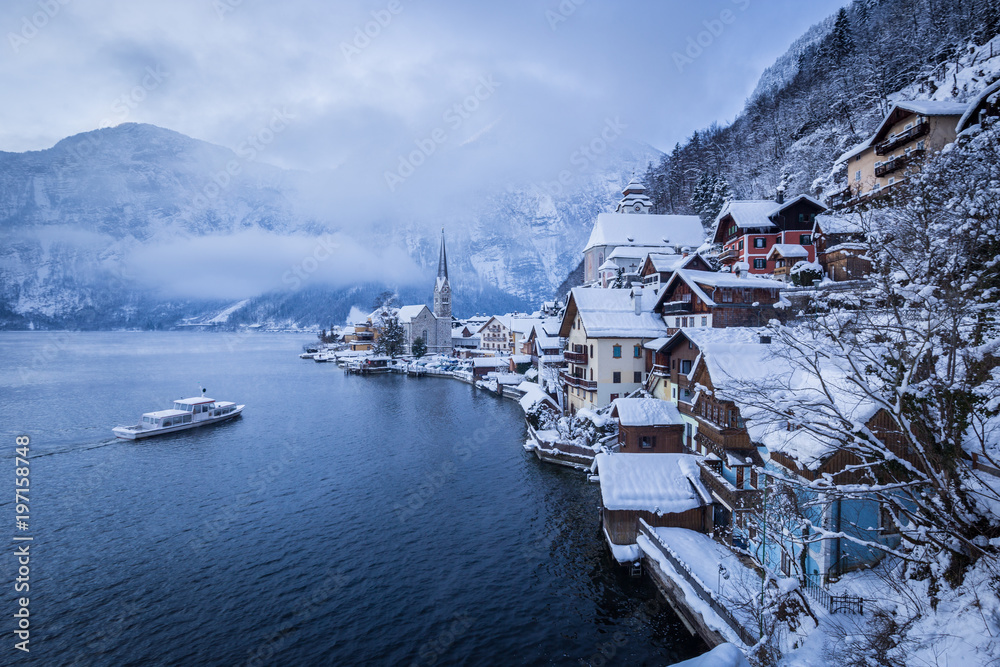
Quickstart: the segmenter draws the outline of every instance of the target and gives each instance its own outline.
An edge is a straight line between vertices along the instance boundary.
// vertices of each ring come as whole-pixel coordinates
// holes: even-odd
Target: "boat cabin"
[[[236,404],[232,402],[220,401],[205,397],[196,397],[194,398],[181,399],[174,402],[174,410],[178,411],[182,411],[200,418],[198,415],[204,415],[208,417],[218,417],[232,412],[236,409]]]
[[[142,417],[142,426],[145,428],[165,428],[185,424],[190,424],[192,421],[192,414],[182,410],[172,409],[148,413],[144,413]]]

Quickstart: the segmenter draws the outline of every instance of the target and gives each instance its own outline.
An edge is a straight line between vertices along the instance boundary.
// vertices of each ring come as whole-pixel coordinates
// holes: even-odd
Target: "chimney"
[[[633,283],[632,290],[634,306],[634,311],[636,316],[640,315],[642,311],[642,301],[643,289],[642,284],[637,282],[638,283]]]
[[[684,246],[681,250],[682,258],[686,258],[690,255],[691,251],[690,247]]]
[[[776,201],[779,205],[784,203],[785,197],[784,198],[785,192],[785,185],[778,185],[777,190]]]

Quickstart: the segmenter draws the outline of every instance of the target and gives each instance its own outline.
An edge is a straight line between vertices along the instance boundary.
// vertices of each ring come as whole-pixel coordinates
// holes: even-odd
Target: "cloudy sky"
[[[290,119],[257,158],[279,166],[313,170],[358,166],[372,179],[386,180],[386,172],[401,174],[399,158],[432,146],[439,155],[481,145],[474,161],[503,170],[559,168],[576,148],[599,136],[609,121],[619,123],[624,135],[664,150],[712,121],[732,119],[764,70],[807,28],[836,10],[844,0],[710,0],[704,1],[512,0],[486,3],[422,0],[324,1],[316,0],[179,0],[130,2],[111,0],[7,0],[0,8],[4,39],[0,49],[0,150],[21,151],[48,148],[62,137],[125,121],[148,122],[235,149],[260,134],[280,114]]]

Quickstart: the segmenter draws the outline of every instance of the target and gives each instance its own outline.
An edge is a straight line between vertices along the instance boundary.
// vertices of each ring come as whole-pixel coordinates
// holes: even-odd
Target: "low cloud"
[[[198,299],[238,299],[281,290],[293,290],[308,286],[341,287],[369,281],[403,285],[414,284],[424,277],[420,269],[405,252],[397,248],[370,249],[339,233],[315,237],[300,235],[285,236],[258,230],[248,230],[237,234],[199,236],[138,248],[127,259],[128,274],[142,285],[156,290],[165,296]]]

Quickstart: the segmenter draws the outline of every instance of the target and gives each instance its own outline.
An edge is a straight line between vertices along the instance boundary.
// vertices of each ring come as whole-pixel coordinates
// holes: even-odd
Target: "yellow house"
[[[956,127],[967,107],[964,103],[933,101],[911,101],[897,103],[882,121],[874,134],[839,157],[836,164],[846,166],[847,179],[833,197],[843,203],[852,204],[869,197],[885,194],[894,186],[904,182],[910,174],[918,171],[923,160],[953,142],[957,136]]]
[[[636,287],[631,290],[576,288],[572,290],[560,328],[559,336],[567,340],[564,355],[568,367],[560,373],[560,385],[564,393],[566,408],[571,414],[583,409],[598,409],[642,387],[645,380],[645,342],[666,335],[666,325],[651,311],[656,302],[651,293],[644,299],[642,287]]]

